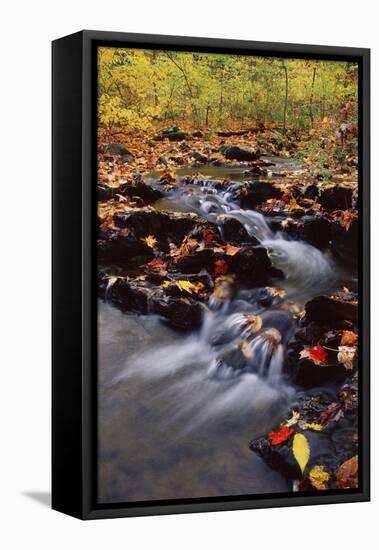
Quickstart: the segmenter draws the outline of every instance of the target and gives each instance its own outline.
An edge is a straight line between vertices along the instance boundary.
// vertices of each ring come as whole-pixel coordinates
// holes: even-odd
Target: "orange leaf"
[[[343,346],[353,346],[357,345],[358,335],[351,331],[346,330],[342,332],[342,333],[340,345]]]
[[[155,258],[147,264],[151,269],[156,270],[160,270],[165,268],[165,262],[160,258]]]
[[[233,256],[238,253],[241,249],[241,247],[237,247],[232,245],[228,243],[225,248],[226,255]]]

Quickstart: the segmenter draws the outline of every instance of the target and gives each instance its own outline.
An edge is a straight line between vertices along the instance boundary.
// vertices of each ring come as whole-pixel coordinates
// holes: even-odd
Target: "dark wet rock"
[[[117,278],[113,283],[112,279],[105,277],[99,282],[99,291],[101,296],[119,307],[124,311],[130,311],[145,314],[148,312],[149,295],[151,294],[150,289],[136,286],[132,284],[125,278]]]
[[[318,216],[314,217],[307,217],[306,219],[294,220],[289,220],[282,224],[281,231],[293,239],[304,241],[318,248],[327,248],[330,244],[332,234],[332,230],[334,222],[326,216]],[[294,213],[300,211],[296,211],[290,214],[292,217]]]
[[[224,157],[230,160],[245,161],[253,161],[259,158],[259,151],[255,148],[242,145],[225,145],[220,148],[220,150]]]
[[[158,163],[162,164],[167,167],[169,163],[168,158],[164,156],[160,156],[158,159]]]
[[[253,208],[259,204],[263,203],[272,198],[278,198],[282,195],[281,191],[268,182],[264,182],[256,181],[241,187],[239,194],[239,198],[240,204],[242,208]]]
[[[298,479],[302,477],[300,468],[293,454],[292,447],[292,437],[285,443],[273,446],[268,438],[263,436],[258,438],[257,438],[250,442],[249,446],[251,450],[259,454],[269,466],[278,471],[288,479]]]
[[[167,325],[176,330],[183,331],[192,331],[200,328],[202,321],[203,309],[200,303],[190,298],[175,298],[167,296],[154,299],[153,309],[154,313],[160,315],[164,318]]]
[[[265,248],[261,247],[245,247],[229,259],[229,271],[235,274],[238,281],[247,284],[252,287],[259,286],[267,286],[271,277],[279,275],[278,271],[273,269],[272,265]]]
[[[185,236],[194,226],[198,222],[198,218],[190,214],[177,214],[160,212],[155,210],[132,210],[123,215],[119,214],[114,216],[114,222],[117,227],[130,229],[137,238],[144,238],[149,235],[153,235],[161,244],[167,244],[170,240],[176,244],[180,244]]]
[[[319,190],[317,185],[315,184],[311,184],[307,185],[303,193],[303,197],[308,199],[315,200],[318,198]]]
[[[326,210],[330,211],[339,210],[344,210],[352,208],[352,203],[353,189],[348,187],[339,186],[335,185],[335,186],[326,188],[325,190],[321,192],[318,201],[322,206]]]
[[[211,248],[205,249],[194,254],[181,257],[175,264],[175,270],[186,274],[190,274],[199,273],[203,269],[213,273],[215,269],[215,262],[218,260],[224,259],[225,256],[223,252],[216,251]]]
[[[248,242],[253,245],[257,245],[259,244],[258,240],[253,237],[250,237],[241,222],[236,219],[232,218],[223,218],[221,215],[219,220],[218,218],[218,222],[220,229],[221,235],[224,241],[233,244],[239,244]]]
[[[171,141],[181,141],[190,137],[188,133],[189,132],[182,131],[175,125],[172,126],[161,131],[161,133],[153,137],[153,140],[158,141],[160,141],[166,138],[170,140]]]
[[[116,235],[100,234],[100,238],[97,245],[98,255],[98,259],[100,263],[120,265],[122,266],[131,265],[139,265],[147,262],[151,260],[153,256],[153,251],[144,242],[137,238],[132,234],[125,236]]]
[[[122,188],[122,194],[127,196],[134,197],[138,197],[142,199],[146,204],[150,204],[156,201],[162,197],[163,193],[159,190],[146,183],[141,179],[137,178],[133,183],[129,184],[125,184]]]
[[[132,153],[123,145],[118,143],[110,143],[105,145],[101,150],[105,153],[109,153],[112,155],[118,155],[122,157],[128,158],[127,162],[130,162],[134,158]]]
[[[257,438],[250,442],[249,446],[251,450],[257,453],[274,469],[279,471],[285,478],[301,480],[301,490],[315,490],[309,480],[309,473],[315,465],[322,465],[330,475],[327,485],[328,489],[338,488],[337,481],[335,475],[340,465],[344,462],[357,454],[358,446],[355,436],[357,432],[357,392],[354,381],[350,381],[349,384],[343,386],[338,393],[321,392],[305,395],[301,395],[288,412],[287,418],[291,418],[293,409],[300,414],[300,422],[293,427],[293,432],[287,440],[276,445],[272,443],[269,434]],[[310,457],[303,474],[294,456],[292,446],[295,433],[300,433],[305,436],[310,447]],[[301,428],[307,424],[315,424],[322,425],[323,429],[319,432]]]
[[[199,163],[207,163],[208,161],[208,157],[205,155],[197,151],[193,151],[191,154],[191,155],[194,159],[196,161]]]
[[[200,303],[190,297],[183,298],[169,295],[160,287],[152,286],[145,282],[139,280],[138,282],[121,277],[110,278],[103,273],[100,273],[98,287],[100,297],[111,302],[125,312],[132,312],[142,314],[153,313],[163,317],[163,321],[172,328],[179,331],[191,331],[200,327],[203,313],[203,309]]]
[[[97,189],[97,200],[100,201],[107,201],[115,197],[117,192],[117,190],[108,186],[104,184],[98,184]]]
[[[329,364],[322,366],[315,365],[314,361],[307,359],[298,359],[294,363],[291,370],[291,379],[294,384],[307,388],[320,387],[326,384],[332,383],[341,382],[346,378],[346,371],[345,367],[336,361],[335,364]]]
[[[202,131],[198,130],[192,133],[192,136],[196,138],[200,138],[204,137],[204,135]]]
[[[355,218],[347,229],[337,222],[333,224],[331,232],[331,248],[333,252],[337,257],[350,264],[356,265],[358,261],[358,245],[359,233],[358,220]]]
[[[345,301],[339,301],[327,296],[319,296],[306,303],[305,310],[306,314],[304,319],[305,323],[314,322],[320,326],[337,329],[345,329],[351,323],[356,324],[358,319],[358,304]]]
[[[297,330],[288,345],[284,368],[286,375],[296,384],[306,388],[317,387],[332,383],[341,382],[354,371],[348,371],[343,364],[338,362],[338,350],[341,338],[340,330],[352,330],[357,325],[357,303],[332,298],[328,296],[318,296],[305,304],[305,315],[301,322],[302,326]],[[313,348],[319,344],[323,347],[326,357],[321,364],[315,363],[311,358],[301,357],[302,351],[308,347]],[[354,294],[341,293],[346,296],[354,300]]]
[[[116,188],[113,188],[101,183],[97,187],[97,200],[102,201],[106,201],[117,197],[117,195],[125,196],[142,199],[143,204],[150,204],[161,198],[163,194],[161,191],[144,182],[139,176],[132,182],[125,183]]]

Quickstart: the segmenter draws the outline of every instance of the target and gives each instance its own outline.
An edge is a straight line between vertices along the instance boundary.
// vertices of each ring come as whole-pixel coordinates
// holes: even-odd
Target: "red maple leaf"
[[[290,427],[282,426],[280,430],[276,432],[270,432],[268,436],[272,444],[272,445],[276,445],[280,444],[284,442],[293,434],[294,430]]]
[[[313,348],[309,348],[308,351],[310,358],[316,361],[324,362],[326,361],[328,356],[323,347],[319,344]]]

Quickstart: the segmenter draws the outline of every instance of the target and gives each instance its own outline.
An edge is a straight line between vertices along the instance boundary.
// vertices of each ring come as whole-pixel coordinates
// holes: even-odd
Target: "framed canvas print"
[[[85,31],[53,41],[53,508],[83,519],[362,501],[369,500],[369,50],[363,49]]]

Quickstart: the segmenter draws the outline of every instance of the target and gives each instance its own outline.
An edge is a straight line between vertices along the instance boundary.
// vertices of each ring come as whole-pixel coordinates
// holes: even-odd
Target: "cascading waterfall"
[[[199,332],[166,345],[159,345],[151,350],[131,358],[124,372],[116,378],[116,382],[131,376],[139,376],[149,380],[166,379],[167,383],[158,398],[167,400],[174,409],[169,413],[173,418],[187,416],[189,429],[224,414],[231,418],[250,413],[259,408],[272,406],[279,400],[291,395],[294,390],[283,381],[282,372],[285,347],[294,330],[292,313],[279,308],[264,309],[259,303],[259,288],[248,294],[241,292],[233,298],[222,302],[211,298],[205,308],[202,328]],[[249,210],[241,210],[233,200],[232,189],[221,192],[206,186],[186,186],[176,190],[168,197],[176,204],[180,204],[216,224],[226,217],[237,219],[243,225],[250,236],[256,238],[267,250],[273,265],[283,271],[285,278],[284,285],[289,301],[295,294],[298,300],[327,287],[333,282],[333,270],[329,259],[315,248],[302,242],[286,240],[280,233],[274,233],[260,213]]]

